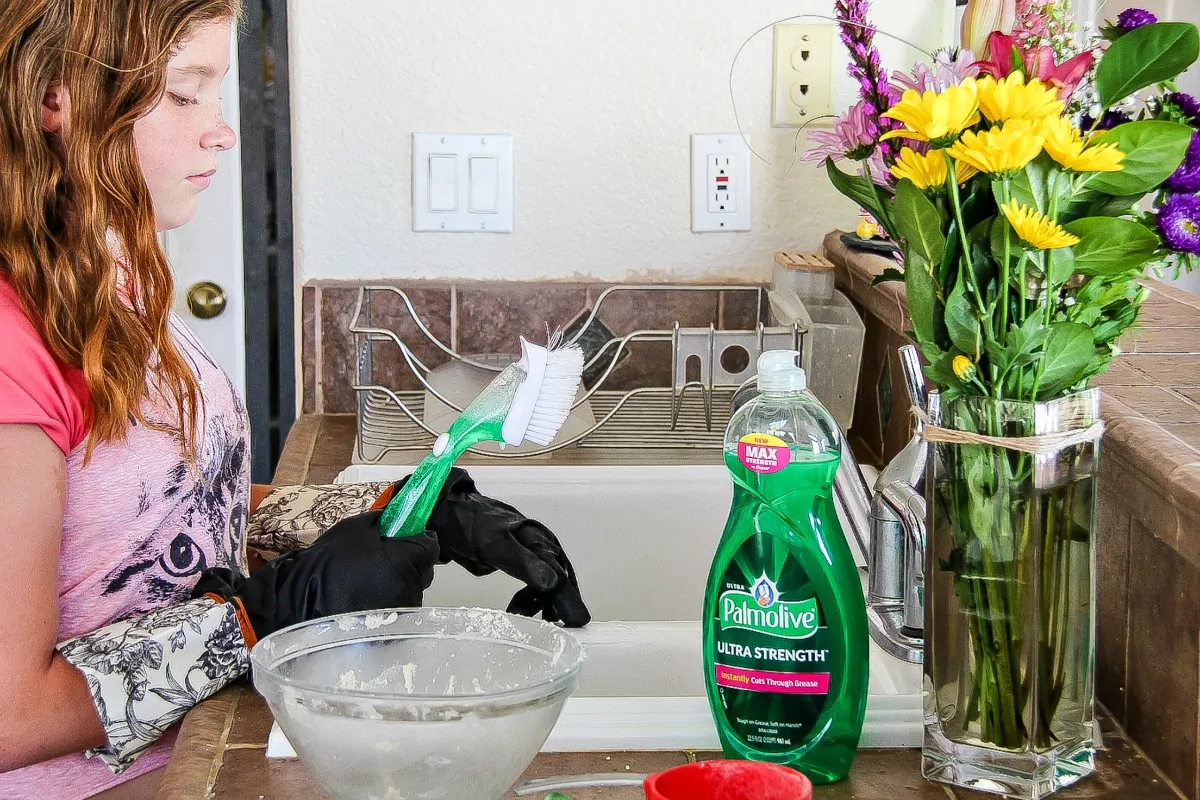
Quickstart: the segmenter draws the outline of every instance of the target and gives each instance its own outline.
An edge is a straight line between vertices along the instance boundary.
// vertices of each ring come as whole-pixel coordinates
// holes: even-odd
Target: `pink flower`
[[[979,70],[974,52],[965,49],[960,51],[955,59],[948,50],[939,50],[935,56],[933,64],[922,62],[915,64],[910,75],[897,70],[893,72],[891,80],[893,87],[900,93],[910,88],[922,93],[926,91],[942,92],[950,86],[961,84],[965,79],[978,76]]]
[[[1022,46],[1028,46],[1031,40],[1035,42],[1041,42],[1048,38],[1050,33],[1050,23],[1046,15],[1046,0],[1017,0],[1016,11],[1017,20],[1012,32]]]
[[[988,43],[989,58],[976,62],[981,74],[991,75],[999,80],[1018,70],[1024,73],[1027,79],[1037,78],[1059,88],[1058,99],[1069,100],[1095,61],[1095,55],[1090,51],[1085,51],[1060,64],[1056,62],[1053,48],[1047,45],[1030,48],[1022,48],[1013,36],[996,31],[989,36]],[[1018,57],[1014,64],[1014,56]]]
[[[876,151],[879,132],[879,126],[873,115],[873,109],[866,101],[861,101],[848,109],[836,122],[832,130],[824,131],[815,131],[809,134],[809,140],[816,144],[803,153],[800,160],[812,163],[823,162],[827,157],[837,161],[847,158],[854,160],[863,160]]]
[[[881,150],[877,148],[863,163],[860,173],[864,177],[869,178],[873,183],[885,187],[891,187],[893,182],[891,174]]]

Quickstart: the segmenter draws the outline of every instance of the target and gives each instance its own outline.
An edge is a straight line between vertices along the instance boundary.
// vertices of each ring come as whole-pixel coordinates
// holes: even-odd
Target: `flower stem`
[[[965,267],[967,284],[970,289],[982,321],[988,317],[983,301],[982,293],[976,284],[968,234],[965,228],[954,160],[948,154],[942,153],[947,165],[947,182],[959,237],[963,252],[962,257]]]
[[[1003,342],[1008,330],[1009,296],[1011,289],[1009,284],[1011,252],[1011,238],[1006,231],[1004,239],[1004,257],[1001,265],[1000,324],[997,334],[997,340]],[[1007,202],[1010,195],[1010,179],[1006,177],[1001,182],[1002,202]],[[1001,387],[997,387],[997,397]]]

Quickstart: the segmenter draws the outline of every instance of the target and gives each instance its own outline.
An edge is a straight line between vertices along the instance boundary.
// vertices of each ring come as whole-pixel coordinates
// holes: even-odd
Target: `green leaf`
[[[1097,68],[1096,83],[1101,107],[1106,108],[1146,87],[1173,79],[1182,73],[1200,57],[1200,34],[1194,24],[1163,22],[1144,26],[1125,33],[1109,47],[1100,60]]]
[[[890,211],[882,200],[875,184],[870,180],[860,176],[845,173],[838,169],[831,158],[826,160],[826,172],[833,186],[842,194],[869,212],[891,237],[895,237],[894,225]]]
[[[1005,244],[1007,240],[1009,257],[1013,259],[1013,267],[1017,265],[1023,255],[1024,247],[1005,217],[999,215],[992,220],[989,237],[989,245],[992,258],[999,264],[1003,264],[1005,256]]]
[[[1048,278],[1052,285],[1060,285],[1066,282],[1075,272],[1075,256],[1070,247],[1065,247],[1048,250]]]
[[[874,286],[887,282],[894,281],[904,281],[904,273],[897,268],[889,267],[873,279],[871,285]]]
[[[962,203],[962,212],[965,229],[970,232],[982,221],[996,214],[997,210],[990,183],[983,181],[973,181],[970,193]],[[939,284],[944,286],[953,284],[952,277],[954,270],[958,268],[962,251],[960,235],[956,220],[951,216],[947,233],[945,253],[939,266],[938,276]]]
[[[1046,329],[1041,358],[1041,382],[1039,386],[1039,398],[1052,397],[1081,380],[1084,372],[1092,360],[1094,348],[1092,331],[1085,326],[1076,323],[1060,322],[1051,325]]]
[[[946,241],[942,231],[943,218],[929,198],[908,179],[903,179],[897,184],[894,208],[894,218],[899,235],[907,241],[910,250],[916,250],[929,264],[940,264],[945,251]]]
[[[1159,246],[1159,238],[1155,233],[1135,221],[1110,217],[1088,217],[1069,223],[1063,227],[1081,240],[1074,248],[1075,271],[1085,275],[1111,275],[1138,269],[1153,257]]]
[[[1143,196],[1139,194],[1122,196],[1112,196],[1104,194],[1086,192],[1084,196],[1086,205],[1082,216],[1107,216],[1118,217],[1127,215],[1133,212],[1135,206]]]
[[[1193,132],[1188,126],[1160,120],[1142,120],[1120,125],[1095,137],[1096,142],[1115,144],[1125,155],[1120,171],[1096,174],[1089,179],[1087,188],[1118,196],[1140,195],[1155,189],[1179,167],[1185,157]]]
[[[925,376],[944,389],[948,387],[961,387],[961,382],[953,372],[952,363],[956,353],[936,351],[937,352],[924,354],[929,362],[928,366],[923,367],[923,372]],[[946,394],[943,390],[943,399]]]
[[[994,341],[989,341],[986,346],[989,358],[1002,375],[1011,369],[1025,366],[1033,362],[1035,350],[1041,340],[1041,319],[1034,315],[1026,319],[1021,326],[1010,328],[1006,336],[1004,346]]]
[[[1025,319],[1020,326],[1009,331],[1006,340],[1009,347],[1013,352],[1014,358],[1018,363],[1023,361],[1027,363],[1033,361],[1032,357],[1042,337],[1042,319],[1035,314]]]
[[[1107,347],[1101,347],[1096,349],[1092,360],[1084,373],[1084,378],[1090,378],[1100,374],[1106,370],[1108,366],[1115,356],[1111,349]]]
[[[924,261],[920,255],[910,251],[906,256],[906,264],[904,272],[908,310],[916,336],[923,349],[934,343],[934,309],[936,298],[934,286],[928,263]]]
[[[1139,311],[1138,306],[1126,300],[1121,300],[1106,309],[1101,321],[1092,327],[1093,340],[1098,345],[1108,344],[1116,340],[1130,327],[1136,322]]]
[[[1017,386],[1024,387],[1027,391],[1033,384],[1033,374],[1036,370],[1035,362],[1044,337],[1044,320],[1038,312],[1026,318],[1020,326],[1010,329],[1005,338],[1004,354],[1009,361],[1000,369],[1004,376],[1004,389],[1011,395],[1017,391]]]
[[[1035,209],[1044,215],[1049,215],[1052,208],[1056,206],[1061,209],[1066,206],[1070,199],[1070,191],[1068,181],[1062,180],[1063,174],[1062,169],[1047,155],[1043,153],[1014,175],[1010,184],[1010,194],[1020,205]],[[993,191],[999,191],[1001,187],[996,182],[993,186]],[[997,198],[998,206],[1001,198]]]
[[[961,276],[946,302],[945,321],[950,339],[957,348],[977,362],[980,357],[981,348],[980,337],[980,324],[965,289],[965,281]]]

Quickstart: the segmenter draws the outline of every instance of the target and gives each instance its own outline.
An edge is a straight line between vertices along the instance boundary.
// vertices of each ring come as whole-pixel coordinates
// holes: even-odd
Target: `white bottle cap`
[[[760,393],[793,393],[805,391],[807,384],[805,370],[795,364],[801,353],[791,350],[770,350],[762,353],[757,361],[757,385]]]

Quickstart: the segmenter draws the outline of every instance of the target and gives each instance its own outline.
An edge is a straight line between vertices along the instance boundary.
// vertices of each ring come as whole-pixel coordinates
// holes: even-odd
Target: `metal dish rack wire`
[[[588,403],[595,420],[587,429],[543,447],[518,452],[472,448],[469,453],[493,459],[519,459],[578,451],[649,450],[721,450],[732,398],[738,390],[754,381],[757,355],[767,349],[787,348],[802,351],[808,331],[799,323],[786,327],[768,327],[764,324],[767,296],[765,288],[740,285],[615,285],[602,291],[590,308],[583,308],[571,323],[562,341],[581,344],[585,352],[585,375],[600,370],[576,400],[573,410]],[[360,288],[349,328],[354,338],[358,432],[353,460],[357,463],[383,463],[399,455],[402,463],[428,450],[440,432],[425,422],[425,403],[430,397],[459,413],[464,409],[440,392],[428,379],[432,370],[394,329],[373,324],[372,297],[386,291],[398,296],[420,334],[449,359],[496,374],[507,364],[481,361],[455,351],[430,331],[407,293],[395,286],[369,285]],[[607,335],[599,316],[605,300],[619,292],[641,292],[652,294],[669,291],[756,292],[758,322],[754,330],[718,330],[715,322],[704,328],[681,327],[677,321],[669,330],[640,330],[595,342],[596,327]],[[671,385],[639,387],[625,390],[603,388],[631,345],[643,342],[671,342]],[[372,343],[392,342],[422,389],[398,391],[375,380]]]

